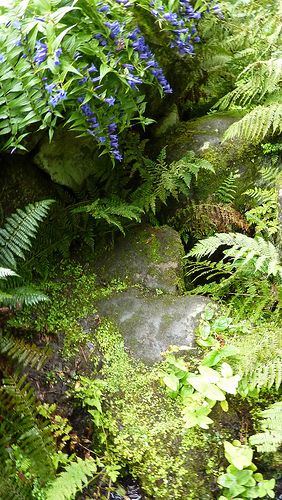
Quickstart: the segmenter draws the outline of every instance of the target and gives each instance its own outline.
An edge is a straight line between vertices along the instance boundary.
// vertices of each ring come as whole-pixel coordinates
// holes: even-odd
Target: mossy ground
[[[87,373],[88,377],[105,381],[102,399],[104,430],[106,437],[100,448],[104,454],[103,461],[109,467],[113,464],[118,465],[124,471],[137,478],[147,496],[156,500],[209,500],[215,498],[213,491],[216,483],[216,476],[222,456],[220,450],[223,438],[222,431],[205,432],[194,429],[184,429],[180,403],[169,398],[160,383],[160,367],[156,365],[150,369],[130,358],[124,349],[123,339],[115,326],[108,321],[102,321],[97,329],[97,323],[92,329],[89,321],[89,331],[81,326],[88,316],[92,318],[95,313],[95,301],[125,288],[122,282],[112,282],[108,287],[98,287],[95,275],[86,272],[81,266],[69,265],[63,271],[55,273],[55,277],[43,286],[50,297],[50,302],[37,308],[31,313],[27,311],[22,313],[10,323],[14,327],[29,329],[40,334],[50,335],[60,332],[64,337],[61,359],[68,363],[70,358],[81,355],[80,348],[90,341],[94,346],[89,361],[92,371]],[[74,386],[79,374],[79,368],[69,384]],[[101,433],[101,429],[94,429],[94,434]]]

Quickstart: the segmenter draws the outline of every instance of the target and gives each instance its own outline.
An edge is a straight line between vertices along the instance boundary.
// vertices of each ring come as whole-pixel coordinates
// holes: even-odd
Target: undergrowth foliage
[[[150,30],[167,46],[181,55],[191,57],[194,53],[194,46],[201,41],[196,29],[203,15],[221,16],[220,8],[211,1],[198,0],[194,7],[188,2],[171,2],[140,0],[136,2],[113,0],[106,0],[102,3],[85,0],[66,2],[59,0],[16,0],[0,6],[1,33],[0,38],[0,63],[1,67],[0,88],[1,117],[0,134],[5,139],[1,147],[10,151],[24,148],[23,141],[30,131],[30,126],[40,129],[48,129],[51,139],[58,121],[63,119],[68,127],[80,133],[91,135],[104,151],[110,152],[113,159],[120,161],[122,157],[119,147],[118,133],[139,122],[143,127],[152,121],[144,116],[146,104],[141,85],[154,84],[162,94],[170,94],[172,89],[145,38]],[[150,20],[149,26],[144,21],[148,16]]]
[[[0,304],[11,307],[15,307],[24,304],[33,305],[41,301],[48,300],[46,296],[31,285],[22,284],[22,280],[17,273],[17,260],[25,258],[25,254],[31,249],[32,241],[35,237],[40,222],[42,222],[47,215],[49,207],[53,201],[46,200],[28,205],[23,209],[19,209],[7,219],[4,227],[0,229],[0,267],[0,280],[2,280],[0,294]]]

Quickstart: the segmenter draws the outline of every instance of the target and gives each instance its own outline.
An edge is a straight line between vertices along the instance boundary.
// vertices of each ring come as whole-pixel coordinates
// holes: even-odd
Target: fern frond
[[[12,336],[6,333],[4,335],[0,330],[0,353],[8,358],[8,360],[13,362],[26,368],[40,369],[46,359],[47,353],[46,349],[42,350],[43,349],[36,347],[33,343],[32,345],[28,344],[23,340]]]
[[[236,193],[236,181],[240,176],[239,172],[237,169],[235,172],[231,172],[224,180],[217,190],[214,194],[214,195],[220,202],[227,203],[232,203],[234,200]]]
[[[224,135],[224,140],[231,139],[238,137],[250,142],[257,143],[263,139],[267,134],[282,133],[282,104],[277,103],[275,104],[257,106],[240,120],[234,123],[229,127]]]
[[[0,459],[4,460],[7,453],[6,449],[14,443],[18,445],[26,457],[30,459],[32,472],[43,481],[49,480],[49,478],[54,476],[54,467],[52,461],[52,455],[55,451],[53,439],[48,429],[43,427],[39,427],[39,421],[37,418],[37,401],[31,388],[26,381],[26,377],[19,377],[15,374],[4,378],[0,390],[0,413],[2,417],[0,424]]]
[[[255,272],[259,271],[264,273],[268,276],[276,276],[278,273],[282,278],[282,268],[278,251],[274,245],[270,242],[265,240],[261,237],[252,238],[240,233],[218,233],[213,236],[199,241],[189,253],[186,257],[194,257],[201,258],[207,256],[211,256],[220,246],[227,246],[231,248],[224,250],[225,257],[232,258],[234,263],[238,262],[238,266],[241,268],[246,265],[253,264]]]
[[[193,175],[196,179],[200,169],[214,171],[212,165],[206,160],[197,157],[193,151],[188,151],[184,157],[177,161],[167,164],[165,160],[166,156],[166,148],[163,148],[160,154],[155,162],[149,159],[145,159],[144,163],[144,167],[140,166],[138,168],[140,175],[144,182],[133,194],[132,201],[142,208],[146,211],[151,211],[155,214],[156,212],[157,202],[160,201],[165,205],[168,199],[171,195],[177,200],[180,193],[188,196]]]
[[[93,203],[78,207],[73,209],[73,213],[81,213],[86,212],[90,214],[94,219],[99,220],[105,220],[108,224],[117,227],[124,235],[123,220],[127,219],[130,220],[134,220],[140,222],[140,218],[143,211],[141,208],[133,204],[128,203],[116,197],[111,197],[113,198],[97,199]]]
[[[0,279],[3,279],[9,276],[18,276],[17,273],[16,273],[12,270],[8,268],[6,268],[0,267]]]
[[[222,98],[217,104],[221,109],[225,109],[234,104],[238,104],[245,107],[255,101],[257,103],[261,102],[267,94],[272,94],[277,90],[282,79],[282,58],[272,58],[265,61],[256,61],[248,65],[241,73],[238,77],[235,89]]]
[[[246,337],[242,338],[242,336],[232,339],[232,343],[240,348],[240,355],[236,361],[236,370],[241,374],[240,391],[243,387],[243,393],[247,388],[247,393],[264,388],[271,389],[272,387],[278,391],[282,382],[282,332],[280,326],[275,323],[268,322],[267,324],[262,324]],[[254,294],[253,303],[260,300]]]
[[[0,304],[7,306],[11,308],[17,308],[18,306],[27,305],[31,306],[36,305],[41,302],[50,300],[45,294],[38,290],[33,286],[29,285],[30,286],[24,286],[12,289],[13,290],[0,290]]]
[[[267,409],[261,412],[260,417],[261,417],[260,424],[261,428],[263,432],[258,433],[254,435],[249,438],[250,443],[252,446],[256,446],[258,452],[275,452],[282,443],[282,402],[277,402],[272,405]]]
[[[70,463],[65,469],[52,483],[48,489],[46,489],[46,500],[71,500],[75,498],[76,494],[85,488],[97,470],[96,462],[90,458],[83,460],[77,457],[77,462]]]
[[[29,251],[31,247],[31,241],[35,236],[37,231],[38,225],[47,215],[48,210],[53,200],[45,200],[32,204],[28,205],[23,209],[19,209],[13,214],[7,218],[4,227],[0,229],[0,262],[1,266],[9,267],[14,270],[16,269],[16,258],[25,258],[25,252]]]

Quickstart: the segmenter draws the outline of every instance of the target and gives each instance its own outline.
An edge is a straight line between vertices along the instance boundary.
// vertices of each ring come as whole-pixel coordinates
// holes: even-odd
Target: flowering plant
[[[170,94],[172,89],[137,23],[140,13],[151,17],[155,31],[163,33],[170,48],[178,51],[181,56],[191,57],[194,53],[194,46],[201,41],[197,33],[197,25],[203,14],[212,13],[221,17],[219,7],[208,0],[198,0],[192,4],[188,0],[15,0],[1,7],[0,1],[0,103],[2,107],[0,115],[0,135],[5,137],[1,148],[13,152],[17,149],[24,149],[23,140],[30,131],[30,126],[36,123],[39,129],[49,129],[50,140],[58,120],[64,119],[68,127],[83,134],[90,134],[116,160],[122,160],[117,133],[137,123],[144,126],[152,121],[143,115],[146,107],[145,97],[141,89],[144,84],[156,84],[161,94]]]

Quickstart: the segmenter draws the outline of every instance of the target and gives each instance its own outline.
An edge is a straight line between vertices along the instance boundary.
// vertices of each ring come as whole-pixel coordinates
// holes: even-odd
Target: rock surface
[[[203,311],[209,300],[204,297],[197,297],[161,295],[160,296],[144,295],[138,290],[133,288],[121,293],[116,293],[106,299],[100,301],[96,304],[99,314],[107,317],[116,323],[123,335],[126,351],[132,356],[148,365],[162,360],[161,354],[167,350],[170,345],[193,347],[195,329],[198,323],[199,316]]]
[[[193,150],[196,154],[200,154],[205,151],[221,144],[225,132],[232,123],[242,118],[242,113],[236,111],[222,112],[204,116],[186,122],[182,122],[169,133],[158,141],[155,141],[154,148],[158,152],[167,144],[167,159],[169,162],[177,160],[183,157],[188,150]]]
[[[85,180],[99,168],[106,170],[110,160],[104,156],[99,158],[100,152],[97,147],[95,140],[87,137],[78,138],[75,134],[61,127],[62,128],[58,128],[51,143],[47,137],[42,140],[39,151],[34,158],[35,163],[46,172],[48,173],[53,181],[64,186],[68,187],[73,190],[79,190],[82,186]]]
[[[106,254],[95,263],[95,270],[100,278],[106,282],[118,278],[132,284],[139,284],[149,289],[159,289],[167,293],[176,293],[183,285],[182,259],[184,255],[184,250],[179,235],[175,230],[168,226],[158,227],[145,226],[147,227],[139,227],[128,233],[126,237],[122,237],[117,241],[113,250]]]

